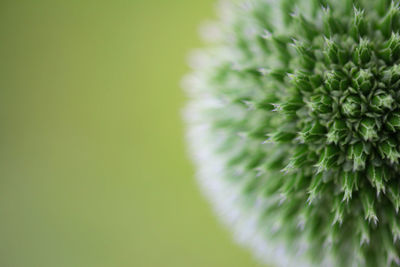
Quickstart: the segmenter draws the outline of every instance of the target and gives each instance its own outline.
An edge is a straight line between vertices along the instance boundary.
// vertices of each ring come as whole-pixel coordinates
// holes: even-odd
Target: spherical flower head
[[[220,21],[215,22],[209,47],[197,54],[187,87],[191,99],[186,112],[192,153],[197,164],[199,179],[225,221],[231,224],[239,240],[250,247],[259,257],[282,266],[348,266],[387,267],[400,266],[400,14],[399,1],[377,0],[275,0],[253,0],[222,4]]]

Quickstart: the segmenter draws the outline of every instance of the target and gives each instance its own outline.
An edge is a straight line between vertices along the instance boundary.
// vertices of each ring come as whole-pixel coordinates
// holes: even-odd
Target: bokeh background
[[[188,159],[184,142],[184,127],[180,116],[186,97],[180,87],[181,77],[187,72],[186,57],[190,49],[201,46],[198,36],[198,25],[205,19],[214,17],[215,0],[190,1],[186,0],[106,0],[30,1],[0,0],[0,174],[0,267],[213,267],[258,266],[247,251],[235,245],[230,234],[218,221],[196,185],[193,166]]]

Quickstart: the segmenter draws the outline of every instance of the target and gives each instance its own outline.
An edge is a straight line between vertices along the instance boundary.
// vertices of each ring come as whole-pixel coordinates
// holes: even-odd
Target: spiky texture
[[[241,239],[269,262],[276,253],[269,248],[285,246],[286,253],[281,266],[290,266],[290,255],[306,254],[314,266],[400,266],[400,129],[400,14],[399,3],[385,0],[331,0],[285,0],[277,1],[255,0],[223,6],[221,19],[209,33],[213,33],[212,44],[198,56],[189,87],[191,99],[187,113],[190,127],[190,143],[199,167],[199,176],[219,209],[234,226]],[[294,266],[300,266],[300,261],[296,259]]]

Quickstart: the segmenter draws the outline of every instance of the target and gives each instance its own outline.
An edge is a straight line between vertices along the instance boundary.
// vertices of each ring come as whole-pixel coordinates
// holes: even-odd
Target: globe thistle
[[[188,78],[190,101],[186,112],[192,153],[197,164],[199,179],[224,220],[234,228],[237,238],[252,249],[258,257],[281,266],[356,266],[387,267],[400,266],[400,12],[399,1],[378,0],[255,0],[225,3],[221,7],[221,17],[204,31],[210,44],[194,56],[193,65],[194,71]]]

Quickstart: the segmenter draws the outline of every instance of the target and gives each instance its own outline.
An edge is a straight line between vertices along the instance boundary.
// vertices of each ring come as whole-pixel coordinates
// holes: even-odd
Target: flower
[[[285,0],[277,1],[256,0],[223,5],[220,20],[214,23],[221,35],[200,52],[188,85],[190,101],[186,112],[191,150],[197,165],[199,179],[224,219],[232,224],[241,241],[251,247],[258,256],[270,262],[273,258],[279,266],[400,266],[400,94],[400,10],[398,1],[376,0]]]

